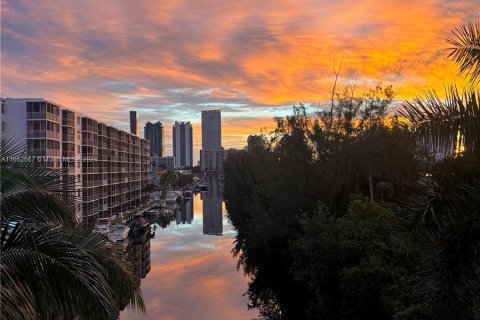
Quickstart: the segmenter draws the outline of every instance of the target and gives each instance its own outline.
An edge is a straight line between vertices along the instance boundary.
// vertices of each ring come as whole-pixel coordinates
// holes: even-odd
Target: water
[[[197,194],[177,212],[175,219],[165,230],[157,226],[154,238],[150,240],[150,270],[145,278],[140,281],[147,312],[145,316],[127,309],[120,314],[120,320],[147,319],[185,320],[192,319],[232,319],[247,319],[256,318],[259,313],[247,309],[247,298],[243,296],[247,289],[248,280],[236,268],[236,261],[231,254],[235,232],[228,223],[221,195],[223,186],[215,178],[206,180],[209,184],[209,191]]]

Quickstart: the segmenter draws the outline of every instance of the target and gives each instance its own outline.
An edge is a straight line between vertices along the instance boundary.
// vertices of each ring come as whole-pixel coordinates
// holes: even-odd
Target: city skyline
[[[208,5],[178,1],[163,3],[144,1],[141,5],[125,3],[112,6],[105,3],[67,1],[60,7],[53,1],[44,1],[41,6],[29,1],[2,2],[2,97],[41,97],[58,102],[128,131],[128,111],[135,109],[141,122],[159,118],[168,126],[176,120],[191,121],[195,133],[194,148],[200,149],[200,110],[222,107],[225,128],[223,135],[225,146],[242,148],[248,135],[258,134],[263,127],[271,128],[271,117],[284,115],[291,110],[291,105],[303,102],[312,109],[328,99],[333,68],[342,62],[341,80],[356,80],[358,91],[374,86],[380,80],[398,90],[397,100],[402,100],[433,86],[442,90],[441,82],[453,82],[457,72],[453,64],[445,58],[446,37],[457,24],[472,20],[478,15],[475,1],[392,1],[388,3],[372,0],[360,3],[345,0],[325,5],[309,1],[290,2],[284,1],[266,4],[252,2],[230,3],[211,1]],[[171,141],[171,132],[166,131],[166,141]],[[166,153],[171,155],[171,146],[167,143]]]

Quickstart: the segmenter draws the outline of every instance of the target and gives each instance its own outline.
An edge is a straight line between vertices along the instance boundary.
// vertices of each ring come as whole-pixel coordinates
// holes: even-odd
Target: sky
[[[141,1],[119,0],[1,0],[1,97],[43,97],[123,129],[128,130],[128,110],[137,110],[141,126],[147,121],[162,121],[166,129],[166,153],[171,154],[171,126],[174,121],[191,121],[194,125],[195,161],[201,143],[200,120],[201,110],[222,109],[223,143],[225,148],[245,146],[247,135],[273,129],[272,117],[288,114],[293,104],[304,103],[313,110],[321,108],[332,85],[333,70],[341,65],[340,79],[343,84],[354,80],[358,92],[373,87],[380,81],[394,86],[399,101],[412,98],[428,88],[442,89],[444,84],[457,81],[457,68],[446,58],[448,45],[445,39],[457,25],[480,18],[479,0],[338,0],[334,1],[292,0],[263,1],[185,0]]]

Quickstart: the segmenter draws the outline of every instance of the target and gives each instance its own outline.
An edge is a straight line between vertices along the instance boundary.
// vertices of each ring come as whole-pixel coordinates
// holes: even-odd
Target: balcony
[[[45,120],[45,119],[53,121],[58,123],[60,118],[59,115],[56,115],[52,113],[46,112],[27,112],[27,115],[26,113],[27,120],[34,119],[38,119]]]
[[[75,127],[75,121],[72,119],[66,119],[64,118],[62,122],[63,127],[64,126]]]
[[[45,130],[28,130],[27,133],[27,138],[43,138],[54,139],[59,140],[60,136],[61,135],[57,132]]]

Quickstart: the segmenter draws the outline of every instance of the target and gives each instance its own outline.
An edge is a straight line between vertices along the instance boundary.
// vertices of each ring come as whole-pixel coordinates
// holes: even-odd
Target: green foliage
[[[473,309],[475,305],[475,300],[480,294],[480,279],[479,275],[480,263],[478,252],[480,245],[480,167],[477,159],[463,156],[455,158],[448,158],[433,166],[431,176],[419,181],[416,191],[409,196],[402,204],[401,210],[402,214],[399,218],[399,224],[403,227],[404,233],[421,245],[422,253],[421,280],[418,284],[418,292],[437,319],[449,319],[459,314],[464,319],[475,319]]]
[[[191,174],[183,174],[179,172],[175,171],[168,170],[163,173],[160,180],[160,186],[162,194],[162,197],[165,197],[167,193],[168,189],[168,188],[172,186],[180,189],[181,188],[192,183],[193,181],[193,175]]]
[[[330,213],[325,205],[321,205],[313,215],[303,217],[301,221],[304,234],[292,244],[295,260],[292,271],[297,280],[307,285],[312,297],[309,308],[308,319],[386,319],[399,318],[401,314],[408,314],[409,318],[421,317],[420,308],[410,300],[413,295],[411,283],[415,280],[411,274],[414,261],[406,256],[405,252],[397,243],[390,230],[394,215],[393,211],[370,201],[356,200],[351,203],[347,214],[339,219]]]
[[[480,182],[479,177],[480,154],[479,91],[474,86],[460,91],[451,86],[444,102],[434,91],[405,104],[399,112],[402,121],[388,113],[395,94],[391,87],[378,86],[361,96],[356,95],[352,85],[340,90],[335,82],[330,104],[311,117],[303,105],[295,106],[291,116],[274,118],[278,128],[269,135],[264,135],[265,147],[227,157],[226,165],[225,199],[230,219],[237,232],[233,253],[238,259],[238,267],[251,277],[248,290],[249,306],[259,309],[262,319],[479,319]],[[460,71],[469,74],[476,80],[478,53],[475,42],[478,37],[478,26],[457,29],[457,37],[466,41],[456,43],[451,57],[464,68]],[[454,155],[438,163],[434,161],[431,151]]]
[[[338,269],[345,261],[346,244],[338,241],[338,222],[347,212],[350,194],[368,195],[375,179],[382,181],[391,189],[385,187],[382,192],[389,195],[386,189],[400,192],[421,176],[421,162],[414,139],[396,120],[386,118],[387,108],[393,96],[390,86],[385,89],[380,86],[361,98],[351,98],[344,92],[334,104],[331,127],[327,125],[330,117],[326,115],[309,116],[303,105],[294,107],[293,115],[282,118],[276,118],[277,128],[269,137],[264,137],[266,145],[251,152],[232,155],[226,162],[225,198],[230,220],[237,230],[237,236],[233,253],[238,257],[239,266],[252,277],[248,292],[251,307],[258,308],[264,319],[339,319],[344,316],[339,310],[353,298],[354,292],[346,293],[344,302],[341,290],[349,291],[340,283],[360,284],[366,278],[382,275],[382,283],[395,276],[379,274],[377,269],[385,265],[370,266],[365,273],[357,274],[354,267]],[[356,305],[357,309],[380,301],[389,294],[385,293],[374,300]],[[383,263],[375,255],[364,264]],[[403,311],[410,306],[407,302],[399,307],[384,308]],[[323,209],[317,209],[317,202],[325,203]],[[379,286],[367,288],[374,292]],[[383,264],[391,266],[391,259]]]
[[[0,240],[2,256],[0,263],[1,280],[1,306],[0,310],[2,319],[117,319],[119,311],[119,306],[127,304],[143,312],[144,307],[140,289],[127,263],[123,261],[106,237],[92,232],[87,223],[76,222],[74,205],[76,201],[73,194],[66,190],[61,195],[65,182],[65,172],[37,167],[31,167],[27,164],[2,162],[0,166],[1,173],[1,223]],[[9,141],[2,141],[0,154],[9,155],[16,150],[9,145]]]
[[[399,218],[399,224],[410,241],[415,241],[421,249],[422,263],[420,269],[421,280],[418,284],[418,294],[425,303],[430,314],[436,319],[479,319],[478,310],[480,291],[480,261],[478,252],[480,247],[480,91],[478,85],[480,53],[480,23],[459,26],[454,32],[454,37],[447,40],[453,47],[449,56],[460,66],[460,73],[471,76],[470,86],[459,92],[456,86],[448,87],[446,100],[441,100],[435,92],[429,92],[422,98],[417,98],[412,102],[407,102],[400,113],[408,120],[420,141],[431,150],[439,153],[442,160],[432,164],[428,175],[418,181],[414,192],[400,202],[402,214]]]

